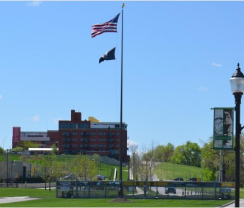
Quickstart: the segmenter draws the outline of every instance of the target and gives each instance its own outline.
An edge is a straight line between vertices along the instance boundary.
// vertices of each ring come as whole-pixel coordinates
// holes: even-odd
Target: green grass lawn
[[[164,200],[142,199],[133,199],[127,200],[130,202],[116,203],[118,202],[114,203],[110,202],[114,199],[66,199],[46,198],[48,199],[33,200],[24,202],[20,202],[4,204],[0,204],[0,207],[56,207],[216,207],[224,205],[224,204],[230,202],[228,201],[217,201],[212,200],[208,201],[196,200],[170,200],[164,199]]]
[[[117,173],[117,179],[119,179],[119,166],[111,165],[103,163],[99,163],[98,168],[98,174],[106,176],[108,180],[113,180],[114,172],[115,168],[116,168],[118,172]],[[127,181],[128,179],[128,168],[126,167],[122,167],[122,177],[123,181]]]
[[[129,202],[120,202],[112,203],[113,198],[93,199],[79,199],[71,198],[67,199],[61,198],[55,198],[55,190],[50,191],[41,189],[17,188],[0,188],[0,197],[26,196],[35,197],[41,199],[22,202],[18,202],[5,204],[0,204],[0,207],[216,207],[221,206],[231,201],[229,200],[192,200],[170,199],[172,200],[166,199],[128,199]]]
[[[244,189],[242,189],[244,188],[240,189],[240,198],[243,199],[244,199]]]
[[[170,163],[162,162],[161,162],[157,165],[156,170],[156,174],[159,179],[168,180],[173,179],[178,177],[182,177],[184,180],[185,181],[190,178],[196,177],[197,178],[201,178],[202,176],[201,168],[196,167],[192,166],[183,165]]]
[[[54,198],[56,197],[56,193],[54,189],[50,189],[52,190],[50,192],[47,187],[47,190],[42,189],[24,188],[0,188],[0,197],[2,197],[25,196],[45,198]]]

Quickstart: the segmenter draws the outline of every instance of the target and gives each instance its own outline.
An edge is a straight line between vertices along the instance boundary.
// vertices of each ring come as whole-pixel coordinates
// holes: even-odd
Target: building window
[[[88,123],[76,123],[64,122],[60,122],[59,125],[59,129],[87,129],[88,127]]]
[[[87,129],[88,127],[88,123],[80,123],[79,126],[80,129]]]
[[[63,150],[62,153],[69,153],[69,150]]]
[[[78,135],[78,133],[76,132],[72,132],[72,135]]]
[[[94,136],[95,134],[96,136],[96,132],[91,132],[90,135]]]
[[[60,122],[59,125],[59,129],[70,129],[70,123],[66,122]]]
[[[97,141],[96,140],[95,138],[93,138],[89,140],[93,141]]]
[[[102,136],[106,136],[106,133],[104,132],[99,132],[98,135]]]
[[[120,154],[119,153],[119,151],[115,150],[110,150],[110,155]]]
[[[72,138],[72,141],[78,141],[77,138]]]
[[[63,138],[62,141],[67,142],[69,142],[69,139],[67,138]]]
[[[126,130],[127,129],[127,125],[124,125],[123,123],[122,128],[122,129]],[[120,128],[120,125],[116,124],[115,127],[115,128],[119,129],[117,128]]]
[[[110,133],[107,135],[111,138],[114,137],[114,133]]]
[[[79,127],[79,123],[70,123],[70,128],[73,129],[78,129]]]
[[[62,135],[67,136],[69,136],[69,132],[62,132]]]
[[[81,132],[81,135],[84,137],[86,137],[90,135],[86,132]]]

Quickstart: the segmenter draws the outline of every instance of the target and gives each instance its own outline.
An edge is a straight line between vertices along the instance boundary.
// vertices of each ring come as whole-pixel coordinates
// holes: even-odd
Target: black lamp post
[[[235,144],[236,142],[235,149],[235,164],[236,168],[235,175],[235,207],[239,207],[240,181],[240,136],[242,128],[240,122],[240,110],[241,98],[244,91],[244,77],[243,73],[242,73],[238,62],[236,72],[233,74],[230,80],[231,87],[231,91],[233,92],[235,98],[235,102],[236,120],[236,126],[235,131],[236,135],[236,139]]]
[[[8,159],[9,161],[8,156],[9,150],[7,148],[6,152],[7,150],[7,155],[6,159],[7,165],[7,188],[8,186],[9,174],[9,170]]]

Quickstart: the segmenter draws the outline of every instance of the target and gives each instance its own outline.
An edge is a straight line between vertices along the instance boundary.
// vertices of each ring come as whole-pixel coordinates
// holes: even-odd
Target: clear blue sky
[[[229,80],[237,67],[238,61],[244,72],[244,2],[197,2],[192,1],[184,2],[173,2],[125,1],[124,16],[124,68],[123,121],[128,124],[128,133],[129,139],[139,144],[139,148],[150,146],[151,142],[157,145],[165,145],[169,142],[176,146],[184,144],[188,140],[202,144],[200,141],[206,141],[212,136],[213,128],[213,112],[209,108],[218,107],[234,107],[234,97],[230,90]],[[58,130],[58,119],[69,120],[71,108],[82,113],[82,118],[87,119],[92,116],[104,122],[114,121],[119,123],[120,117],[121,22],[121,15],[118,22],[118,33],[105,33],[91,39],[91,26],[96,23],[103,23],[111,19],[121,11],[122,2],[116,1],[98,2],[85,2],[81,1],[67,2],[26,2],[0,2],[0,124],[0,145],[6,149],[11,147],[12,133],[12,126],[20,126],[22,131],[37,131]],[[99,58],[107,51],[116,46],[116,60],[98,63]],[[241,120],[244,125],[244,100],[243,100]]]

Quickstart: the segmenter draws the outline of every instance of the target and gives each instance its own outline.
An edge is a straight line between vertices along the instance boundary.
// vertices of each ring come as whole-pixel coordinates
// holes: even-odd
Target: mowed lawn
[[[23,202],[19,202],[4,204],[0,204],[0,207],[219,207],[231,201],[221,201],[223,200],[218,201],[210,200],[212,201],[194,200],[171,200],[141,199],[130,199],[128,200],[129,202],[118,203],[110,202],[114,200],[112,199],[64,199],[48,198],[46,199],[34,200]]]
[[[0,204],[0,207],[216,207],[221,206],[231,201],[232,200],[195,200],[165,199],[128,199],[128,202],[111,202],[115,199],[110,198],[96,199],[83,199],[67,198],[69,199],[61,198],[55,198],[55,190],[50,191],[41,189],[17,188],[0,188],[0,197],[28,196],[36,198],[40,198],[40,199],[22,202],[9,203],[5,204]]]

